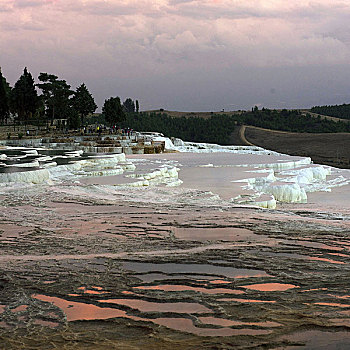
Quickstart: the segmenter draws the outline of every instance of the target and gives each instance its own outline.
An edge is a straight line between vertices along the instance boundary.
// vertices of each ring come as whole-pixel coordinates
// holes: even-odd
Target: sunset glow
[[[124,98],[130,96],[141,100],[145,109],[161,105],[166,108],[201,110],[246,108],[258,103],[276,107],[336,103],[345,102],[346,90],[350,89],[347,69],[350,56],[348,31],[350,10],[350,2],[338,0],[330,1],[326,0],[287,2],[279,0],[206,0],[202,1],[166,0],[104,0],[0,0],[0,30],[1,65],[4,74],[13,85],[26,65],[35,77],[43,70],[61,76],[74,86],[84,81],[91,89],[100,106],[106,97],[117,94]]]

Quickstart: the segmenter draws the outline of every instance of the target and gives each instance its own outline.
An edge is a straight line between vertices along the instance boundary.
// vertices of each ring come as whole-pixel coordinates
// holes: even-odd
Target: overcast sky
[[[40,72],[52,73],[67,81],[74,88],[84,82],[101,108],[104,99],[119,95],[123,101],[128,97],[139,100],[142,110],[160,108],[185,111],[207,111],[247,109],[255,105],[282,108],[310,107],[314,105],[350,103],[350,0],[344,0],[167,0],[0,0],[0,64],[3,74],[12,85],[19,77],[26,65],[36,80]]]

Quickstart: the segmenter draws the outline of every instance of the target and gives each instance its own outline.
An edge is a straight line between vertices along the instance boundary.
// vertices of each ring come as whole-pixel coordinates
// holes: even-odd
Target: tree
[[[7,118],[9,117],[9,92],[8,94],[9,85],[6,80],[3,76],[0,68],[0,122],[7,122]]]
[[[38,78],[42,83],[36,84],[42,91],[42,97],[44,101],[46,108],[46,113],[49,119],[53,122],[57,115],[60,118],[65,118],[70,112],[71,104],[70,97],[74,92],[70,88],[70,87],[65,80],[59,80],[57,76],[51,74],[45,73],[40,73]]]
[[[34,114],[39,104],[39,100],[32,75],[28,71],[26,67],[23,73],[15,84],[15,85],[11,92],[11,107],[14,113],[16,113],[20,121],[27,123],[28,119]]]
[[[136,113],[139,113],[139,102],[140,101],[136,100]]]
[[[79,116],[79,115],[78,111],[73,108],[70,108],[68,111],[67,115],[66,115],[68,123],[68,127],[71,129],[78,129],[81,125],[81,119]]]
[[[119,97],[112,97],[106,100],[105,101],[102,110],[103,116],[104,114],[105,119],[111,126],[119,123],[125,120],[125,113]]]
[[[97,108],[97,106],[95,102],[93,97],[88,90],[85,84],[83,82],[77,89],[72,99],[72,104],[75,110],[80,114],[81,120],[81,124],[84,124],[84,118],[89,114],[94,112]]]
[[[124,101],[123,106],[126,113],[134,113],[135,111],[135,104],[131,98],[128,98]]]

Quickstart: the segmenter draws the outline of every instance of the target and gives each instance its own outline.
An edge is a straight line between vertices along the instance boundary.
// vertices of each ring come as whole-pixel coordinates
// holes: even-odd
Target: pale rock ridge
[[[5,173],[0,173],[0,182],[3,183],[17,182],[18,183],[32,183],[37,184],[42,183],[49,180],[50,178],[50,174],[48,170],[46,169],[40,169],[36,170],[23,172]]]
[[[127,175],[127,177],[136,179],[139,181],[132,182],[127,184],[119,185],[120,186],[142,187],[144,186],[157,185],[163,183],[169,186],[176,186],[182,183],[182,181],[178,179],[178,175],[179,169],[175,167],[168,166],[164,166],[149,173],[134,175],[136,174]]]

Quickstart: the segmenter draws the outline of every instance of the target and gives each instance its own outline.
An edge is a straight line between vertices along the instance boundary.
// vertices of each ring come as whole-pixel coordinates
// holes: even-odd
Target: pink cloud
[[[73,77],[79,83],[85,76],[92,81],[98,77],[108,80],[114,76],[116,83],[111,84],[115,92],[120,81],[127,81],[128,76],[141,80],[151,76],[160,78],[165,74],[175,74],[199,69],[215,76],[226,70],[280,67],[293,67],[347,64],[350,60],[350,32],[349,23],[350,5],[348,1],[334,0],[295,1],[269,0],[200,0],[54,0],[3,0],[0,4],[0,50],[6,59],[2,65],[16,66],[16,77],[26,64],[38,72],[44,70],[60,75]]]

